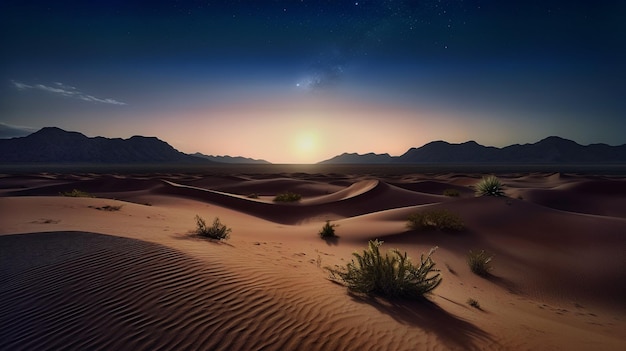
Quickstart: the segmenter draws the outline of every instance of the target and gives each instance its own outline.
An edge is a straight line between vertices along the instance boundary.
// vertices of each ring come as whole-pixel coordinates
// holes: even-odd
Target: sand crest
[[[626,221],[622,179],[558,174],[501,175],[508,198],[474,198],[472,184],[482,176],[475,174],[404,175],[402,179],[331,174],[279,174],[222,176],[173,174],[143,175],[36,175],[0,177],[0,335],[0,349],[15,350],[101,349],[158,350],[472,350],[621,350],[626,348],[626,306],[622,297],[626,295]],[[443,276],[443,282],[425,302],[392,301],[349,294],[344,287],[330,281],[323,267],[346,264],[354,250],[362,250],[374,237],[385,241],[385,248],[400,248],[414,258],[438,245],[434,258]],[[405,220],[413,212],[442,207],[459,215],[467,226],[463,232],[410,231]],[[196,213],[210,220],[216,216],[233,229],[230,240],[218,243],[190,236]],[[464,258],[468,250],[484,249],[495,254],[493,275],[487,279],[471,274]],[[299,188],[305,197],[296,204],[273,203],[272,194]],[[337,224],[338,239],[324,242],[316,234],[327,218]],[[73,189],[88,191],[97,197],[73,199],[58,194]],[[444,189],[457,188],[462,196],[454,198],[441,195]],[[480,302],[480,310],[467,305],[469,297]],[[248,198],[249,191],[261,194],[259,199]]]

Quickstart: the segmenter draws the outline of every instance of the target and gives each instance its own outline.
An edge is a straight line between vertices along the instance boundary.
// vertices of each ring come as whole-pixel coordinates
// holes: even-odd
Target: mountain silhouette
[[[458,144],[454,144],[443,141],[434,141],[417,148],[412,148],[400,156],[378,155],[370,153],[363,155],[345,153],[319,163],[321,164],[372,164],[376,163],[403,164],[478,163],[516,163],[537,164],[560,163],[584,163],[593,164],[616,163],[626,163],[626,144],[618,146],[612,146],[604,144],[594,144],[583,146],[573,141],[555,136],[551,136],[536,143],[520,145],[516,144],[501,148],[480,145],[474,141],[470,141]]]
[[[197,158],[178,151],[167,143],[155,137],[134,136],[128,139],[96,137],[88,137],[80,133],[67,131],[56,127],[46,127],[27,136],[8,139],[0,139],[0,162],[9,163],[107,163],[111,164],[120,163],[210,163],[210,161]]]

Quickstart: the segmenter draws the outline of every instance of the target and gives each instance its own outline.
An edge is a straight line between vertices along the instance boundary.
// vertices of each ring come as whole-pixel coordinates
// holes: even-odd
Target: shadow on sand
[[[490,344],[495,342],[488,333],[470,323],[451,314],[429,300],[425,299],[415,301],[399,299],[391,301],[374,297],[364,296],[349,293],[353,300],[360,303],[366,303],[374,307],[380,311],[390,316],[399,323],[419,328],[427,332],[436,335],[438,339],[448,347],[456,349],[471,350],[480,349],[486,343]]]

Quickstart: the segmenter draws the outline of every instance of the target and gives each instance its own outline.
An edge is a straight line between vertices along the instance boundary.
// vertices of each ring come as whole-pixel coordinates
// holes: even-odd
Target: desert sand
[[[235,174],[148,174],[42,173],[0,176],[0,350],[574,350],[626,350],[626,181],[625,177],[550,173],[500,174],[507,198],[475,197],[472,187],[484,174],[461,173],[380,175],[320,173]],[[391,300],[350,294],[345,287],[330,280],[325,266],[346,265],[354,251],[361,251],[375,238],[384,241],[383,249],[398,248],[414,259],[438,246],[433,258],[443,277],[443,283],[422,301]],[[408,215],[427,208],[445,208],[460,215],[467,228],[462,232],[418,231],[406,229]],[[232,229],[230,240],[218,242],[192,236],[196,214],[211,222],[215,216]],[[483,250],[494,254],[492,277],[482,278],[472,273],[464,260],[469,250]],[[323,241],[317,234],[327,219],[337,225],[337,240]],[[274,203],[273,196],[286,190],[302,194],[302,200],[293,204]],[[75,188],[97,197],[65,197],[58,194]],[[442,196],[443,189],[458,189],[459,197]],[[467,305],[470,298],[479,302],[480,310]],[[121,206],[118,211],[105,211],[105,206]]]

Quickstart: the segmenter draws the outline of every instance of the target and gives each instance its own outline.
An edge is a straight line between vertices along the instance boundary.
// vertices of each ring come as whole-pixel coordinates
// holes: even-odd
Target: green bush
[[[458,197],[460,196],[460,192],[456,189],[449,188],[444,190],[443,193],[444,196],[454,197]]]
[[[287,191],[287,192],[276,195],[273,201],[278,202],[296,202],[300,200],[301,199],[301,195],[296,193],[294,193]]]
[[[214,221],[211,227],[207,227],[206,222],[200,216],[196,215],[195,218],[197,227],[195,233],[200,236],[220,240],[227,240],[232,229],[227,227],[221,223],[218,217],[215,217]]]
[[[476,196],[494,196],[498,197],[505,196],[503,189],[503,185],[497,177],[492,175],[481,178],[483,179],[476,185]]]
[[[334,228],[338,227],[338,225],[336,224],[330,224],[330,220],[327,220],[325,224],[319,232],[319,236],[323,239],[332,238],[337,237]]]
[[[60,194],[61,196],[72,197],[94,197],[93,195],[87,192],[76,189],[71,190],[73,191],[65,192],[61,192]]]
[[[344,284],[351,291],[358,293],[392,298],[396,297],[407,298],[420,298],[434,289],[440,284],[442,279],[431,257],[436,248],[431,249],[426,258],[422,253],[419,265],[413,265],[406,253],[402,254],[396,249],[389,251],[384,256],[378,251],[383,241],[369,241],[368,248],[363,254],[353,253],[354,259],[344,267],[338,269],[326,268],[330,272],[331,278]]]
[[[444,231],[460,231],[464,229],[464,224],[459,216],[445,209],[433,209],[429,210],[426,210],[412,214],[408,218],[407,227],[414,230],[419,230],[434,229]]]
[[[483,250],[479,252],[474,252],[470,250],[470,251],[467,257],[467,262],[472,272],[478,275],[483,276],[488,276],[492,268],[491,263],[493,256],[487,253]]]

